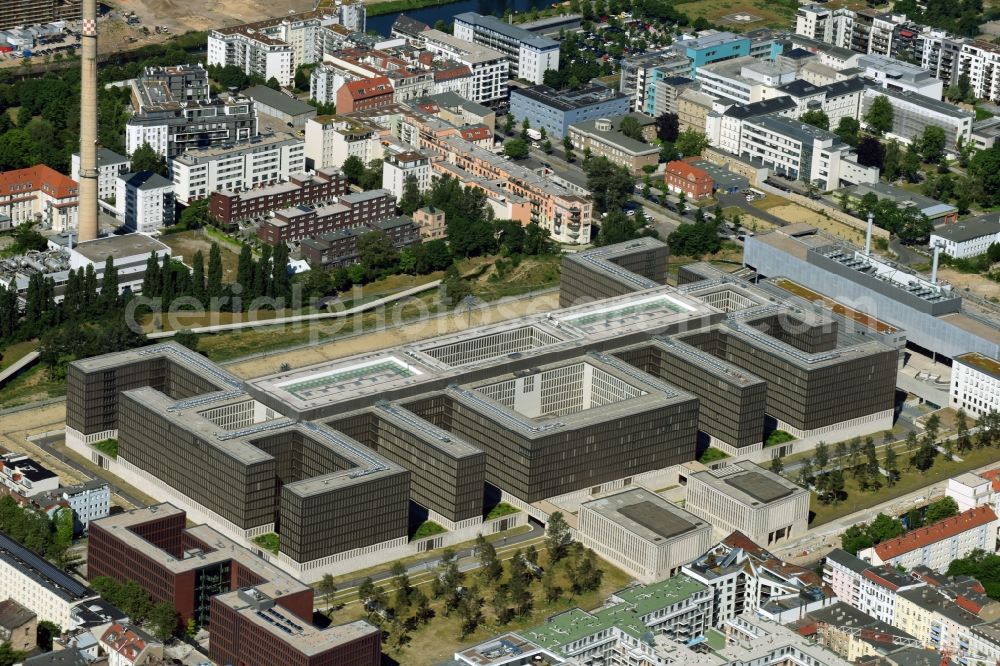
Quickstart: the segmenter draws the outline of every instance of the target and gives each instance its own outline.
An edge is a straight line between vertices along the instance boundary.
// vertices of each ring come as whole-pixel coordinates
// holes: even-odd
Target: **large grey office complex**
[[[598,488],[695,459],[707,441],[739,457],[761,455],[766,429],[774,425],[805,439],[865,426],[880,430],[892,416],[897,350],[883,341],[854,335],[837,321],[707,267],[689,269],[680,288],[661,285],[666,249],[659,241],[645,240],[576,255],[574,280],[613,286],[605,299],[245,381],[178,345],[166,344],[74,362],[68,371],[67,442],[100,463],[147,481],[150,489],[237,538],[248,539],[270,531],[280,534],[279,562],[310,578],[352,557],[399,553],[415,515],[429,517],[451,531],[482,529],[485,514],[501,498],[531,513],[545,499]],[[91,445],[108,437],[118,437],[118,459],[105,461]]]
[[[867,255],[861,250],[806,225],[792,225],[783,229],[747,238],[743,262],[757,271],[758,275],[773,278],[784,277],[828,297],[905,331],[907,342],[923,350],[952,358],[967,352],[978,352],[994,359],[1000,359],[1000,307],[958,291],[880,257]]]

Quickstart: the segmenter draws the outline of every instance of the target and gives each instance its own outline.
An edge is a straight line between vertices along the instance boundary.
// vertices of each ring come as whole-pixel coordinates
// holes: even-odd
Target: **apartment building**
[[[4,486],[9,492],[25,498],[49,491],[54,490],[59,487],[59,476],[40,463],[23,454],[12,453],[0,456],[0,485]]]
[[[829,586],[837,598],[855,608],[859,608],[861,583],[864,572],[872,565],[839,548],[835,548],[823,559],[823,581],[825,585]]]
[[[997,516],[990,506],[980,506],[930,525],[912,530],[896,538],[859,551],[858,557],[877,565],[901,566],[909,569],[921,565],[937,571],[945,571],[953,560],[964,557],[976,549],[991,553],[996,549],[997,537]]]
[[[987,252],[992,245],[1000,242],[1000,216],[994,213],[964,220],[936,228],[930,235],[928,246],[932,248],[939,246],[944,253],[955,258],[971,258]]]
[[[707,120],[718,100],[711,96],[694,89],[688,89],[681,92],[677,101],[677,111],[680,131],[691,130],[702,132],[706,131]]]
[[[902,92],[889,89],[869,86],[865,89],[862,99],[862,119],[869,110],[874,99],[880,96],[886,96],[893,109],[893,124],[889,131],[890,135],[908,143],[920,138],[925,128],[929,126],[937,126],[944,130],[946,138],[946,151],[957,152],[959,139],[966,146],[970,141],[975,114],[950,103],[936,100],[911,92]]]
[[[341,168],[349,156],[358,157],[366,166],[371,160],[381,157],[381,143],[378,131],[375,127],[351,118],[339,115],[326,115],[307,120],[305,131],[305,148],[304,153],[306,166],[312,169]]]
[[[856,120],[860,117],[862,96],[865,89],[865,82],[857,77],[822,85],[816,85],[800,79],[784,85],[777,90],[777,94],[788,97],[795,102],[795,110],[787,115],[798,117],[811,110],[820,109],[828,116],[830,129],[835,129],[843,118],[848,117]]]
[[[446,58],[468,67],[472,72],[471,94],[468,99],[474,102],[492,107],[506,102],[508,98],[508,82],[510,75],[510,64],[505,54],[495,49],[461,39],[437,30],[426,30],[420,34],[426,49],[435,55]]]
[[[690,77],[691,66],[687,56],[671,48],[663,51],[631,55],[622,60],[619,84],[619,90],[629,98],[633,110],[650,113],[650,107],[656,107],[655,98],[660,81],[681,77]]]
[[[0,587],[5,595],[35,613],[39,621],[53,622],[61,627],[70,627],[74,607],[85,601],[98,598],[97,594],[63,571],[9,538],[6,534],[0,533]]]
[[[360,226],[356,226],[303,239],[300,244],[301,255],[313,268],[327,270],[346,267],[358,263],[361,258],[359,247],[359,239],[370,233],[380,233],[385,235],[397,250],[421,242],[421,230],[410,217],[402,216],[368,222]]]
[[[148,144],[160,155],[170,159],[189,149],[219,145],[250,138],[257,134],[256,112],[252,100],[238,95],[229,95],[212,98],[207,83],[207,72],[199,65],[164,68],[149,67],[137,78],[130,81],[133,114],[126,123],[125,149],[129,155],[144,144]]]
[[[538,129],[544,128],[548,136],[554,140],[562,139],[568,135],[570,125],[590,120],[623,116],[630,111],[629,101],[626,96],[612,89],[596,84],[591,84],[572,91],[563,90],[559,91],[543,84],[511,91],[510,114],[519,121],[527,120],[531,128]]]
[[[208,197],[215,191],[240,192],[286,180],[293,174],[305,171],[304,141],[286,132],[262,135],[241,141],[207,148],[189,150],[168,161],[169,177],[174,185],[176,202],[188,206],[192,201]]]
[[[531,32],[521,27],[510,24],[492,16],[484,16],[474,12],[465,12],[455,16],[453,33],[456,38],[471,42],[497,50],[504,54],[510,65],[510,76],[535,84],[543,83],[544,73],[549,70],[556,70],[559,66],[559,42]]]
[[[432,206],[427,206],[417,210],[413,214],[413,220],[419,229],[422,241],[436,240],[446,238],[446,216],[444,212]]]
[[[9,2],[0,3],[0,29],[14,28],[28,25],[43,24],[58,20],[79,20],[81,16],[81,0],[13,0]]]
[[[325,206],[301,205],[276,211],[259,226],[258,236],[261,240],[272,245],[282,242],[298,241],[310,237],[316,237],[350,227],[359,227],[375,221],[389,219],[395,215],[395,199],[389,191],[380,189],[363,192],[347,194],[337,197],[336,202]]]
[[[173,183],[155,172],[145,171],[136,173],[124,174],[118,177],[116,196],[116,208],[125,226],[129,231],[147,234],[157,233],[165,227],[173,224],[175,217],[174,194]]]
[[[578,516],[578,531],[582,543],[644,583],[652,583],[674,575],[686,564],[703,554],[713,544],[712,525],[664,500],[659,496],[643,489],[634,489],[581,504]]]
[[[861,575],[858,598],[859,602],[858,609],[867,614],[879,620],[895,626],[898,594],[903,591],[924,585],[924,583],[916,581],[901,573],[892,566],[883,565],[870,567],[864,570]]]
[[[972,418],[979,418],[990,412],[1000,411],[1000,364],[996,360],[982,354],[974,352],[956,356],[953,360],[950,388],[950,404],[953,408],[962,409]]]
[[[78,202],[78,182],[42,164],[27,168],[7,171],[0,174],[0,215],[8,216],[11,227],[27,222],[38,224],[57,233],[75,231],[77,224]]]
[[[129,170],[129,159],[103,147],[98,147],[98,194],[99,198],[106,201],[116,196],[117,178]],[[73,153],[71,160],[71,179],[79,183],[79,153]]]
[[[313,173],[297,173],[289,176],[288,181],[252,189],[244,192],[222,191],[212,192],[209,198],[209,215],[227,226],[246,220],[266,218],[272,211],[307,204],[313,204],[331,201],[349,192],[349,185],[347,179],[340,171],[333,169],[320,169]]]
[[[111,492],[108,483],[99,479],[94,479],[81,484],[63,487],[45,492],[32,498],[34,504],[51,515],[55,511],[62,507],[71,509],[74,520],[74,534],[79,534],[87,530],[90,522],[108,516],[110,511]]]
[[[924,648],[955,653],[968,647],[971,639],[971,629],[984,623],[981,618],[958,605],[944,593],[932,586],[926,585],[901,591],[897,594],[896,609],[896,626],[921,641]]]
[[[835,190],[846,184],[874,183],[878,181],[878,168],[859,165],[849,146],[833,133],[785,117],[768,115],[744,121],[740,140],[739,156],[761,162],[779,176],[808,183],[814,183],[823,191]]]
[[[795,98],[789,95],[784,95],[746,105],[731,105],[721,110],[714,104],[710,104],[702,120],[702,127],[710,144],[736,156],[740,153],[745,125],[752,120],[770,116],[795,117],[799,116],[799,107]],[[685,98],[693,93],[686,91],[680,99],[681,108],[684,108]]]
[[[383,161],[383,173],[382,188],[391,192],[398,202],[402,196],[408,179],[413,178],[419,191],[423,193],[431,189],[432,171],[429,157],[419,152],[409,151],[391,155]]]
[[[386,76],[375,76],[375,77],[360,79],[343,84],[336,92],[335,101],[338,113],[342,114],[384,107],[394,102],[394,90],[392,84]]]
[[[739,531],[756,543],[769,546],[805,533],[808,520],[808,492],[780,476],[747,461],[740,461],[719,469],[696,472],[688,477],[686,510],[708,521],[724,533]]]

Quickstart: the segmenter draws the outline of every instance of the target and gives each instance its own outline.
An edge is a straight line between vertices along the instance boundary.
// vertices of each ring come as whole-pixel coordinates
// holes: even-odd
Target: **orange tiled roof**
[[[704,170],[700,168],[683,161],[677,160],[668,162],[666,166],[666,171],[679,176],[685,179],[702,180],[710,179],[709,174]]]
[[[352,98],[356,100],[371,98],[387,94],[392,94],[393,88],[388,78],[384,76],[377,76],[370,78],[353,81],[345,84]]]
[[[879,544],[874,547],[876,553],[882,561],[887,561],[904,554],[997,520],[997,516],[989,506],[981,506],[969,510],[953,517],[942,520],[932,525],[914,530],[894,539]]]
[[[62,199],[78,195],[78,184],[70,178],[45,165],[37,165],[32,167],[0,173],[0,196],[14,196],[40,190],[56,198]]]
[[[980,476],[992,482],[992,488],[994,492],[1000,492],[1000,468],[997,469],[989,470],[979,473]]]

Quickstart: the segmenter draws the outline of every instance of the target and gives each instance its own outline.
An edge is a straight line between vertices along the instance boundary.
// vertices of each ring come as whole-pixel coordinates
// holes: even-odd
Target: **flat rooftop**
[[[21,575],[47,590],[65,601],[72,602],[81,601],[98,595],[64,571],[56,567],[39,556],[16,542],[0,531],[0,559]]]
[[[101,528],[106,530],[130,547],[144,554],[159,565],[176,574],[191,571],[229,560],[235,561],[268,581],[256,587],[271,597],[277,597],[309,589],[303,583],[229,539],[207,525],[202,524],[186,529],[187,533],[210,548],[212,550],[186,553],[184,557],[178,558],[137,534],[133,529],[143,524],[186,512],[169,503],[160,504],[111,515],[94,522]]]
[[[806,493],[807,491],[788,480],[747,461],[741,461],[716,470],[709,470],[696,473],[692,476],[713,487],[718,491],[730,496],[747,505],[757,507],[781,500],[799,493]]]
[[[169,247],[159,241],[144,234],[136,233],[121,235],[115,235],[79,243],[71,250],[91,262],[97,264],[103,269],[103,264],[109,256],[117,262],[122,259],[142,255],[147,257],[153,252],[170,252]]]
[[[996,379],[1000,379],[1000,361],[986,356],[977,352],[973,352],[958,356],[955,360],[974,369],[989,375]]]
[[[623,100],[628,99],[625,95],[609,88],[595,84],[588,85],[573,91],[563,90],[558,91],[542,83],[531,87],[511,89],[511,97],[520,96],[524,97],[564,112],[601,104],[618,99]]]
[[[896,333],[900,330],[887,323],[868,314],[843,305],[832,299],[807,288],[786,278],[779,278],[769,282],[795,296],[802,298],[812,303],[818,303],[836,314],[843,316],[855,322],[882,334]]]
[[[711,529],[710,525],[701,519],[679,508],[655,494],[643,489],[634,489],[585,503],[581,505],[618,524],[625,529],[651,542],[664,543],[676,537],[699,528]]]

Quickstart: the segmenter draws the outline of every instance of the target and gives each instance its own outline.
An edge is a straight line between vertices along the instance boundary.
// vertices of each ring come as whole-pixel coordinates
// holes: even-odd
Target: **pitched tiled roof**
[[[991,481],[993,492],[1000,492],[1000,468],[997,469],[989,470],[979,473],[980,476]]]
[[[997,520],[997,516],[989,506],[980,506],[953,517],[942,520],[932,525],[914,530],[894,539],[879,544],[874,547],[876,553],[882,561],[887,561],[906,553],[954,536]]]
[[[78,184],[70,178],[45,165],[37,165],[32,167],[0,173],[0,196],[15,196],[39,190],[43,191],[56,198],[69,198],[78,194]]]
[[[699,180],[710,179],[709,173],[700,168],[692,165],[685,161],[677,160],[669,162],[666,166],[666,171],[674,174],[688,180]]]
[[[388,78],[384,76],[378,76],[365,79],[361,79],[344,84],[347,88],[352,98],[357,100],[389,94],[393,93],[393,88]]]

